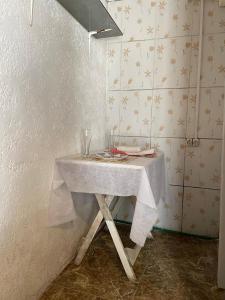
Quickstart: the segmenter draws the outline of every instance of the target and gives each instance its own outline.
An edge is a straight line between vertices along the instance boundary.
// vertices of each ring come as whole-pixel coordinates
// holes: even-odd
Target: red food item
[[[114,154],[128,155],[127,154],[127,153],[123,151],[118,150],[117,148],[113,148],[112,150],[111,148],[111,153]]]

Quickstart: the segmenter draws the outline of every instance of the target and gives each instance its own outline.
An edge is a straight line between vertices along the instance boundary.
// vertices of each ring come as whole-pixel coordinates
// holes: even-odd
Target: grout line
[[[120,84],[119,82],[120,88],[121,90],[121,84],[122,78],[121,74],[122,58],[122,51],[123,47],[121,42],[120,49],[120,58],[119,73],[119,78]],[[118,105],[120,106],[118,107],[119,113],[119,118],[118,131],[120,135],[121,125],[121,113],[122,115],[121,111],[122,107],[121,98]]]
[[[127,135],[117,134],[119,135],[115,134],[115,136],[123,137],[128,138],[150,138],[150,136],[146,136],[132,135]]]
[[[110,92],[108,88],[109,84],[109,75],[108,77],[109,69],[109,58],[108,54],[109,50],[109,43],[107,40],[106,49],[106,70],[105,74],[106,78],[106,89],[105,98],[106,96],[105,103],[105,129],[106,127],[105,132],[106,130],[105,139],[105,145],[109,144],[108,143],[107,138],[109,137],[106,137],[107,132],[107,128],[108,124],[107,119],[108,102],[109,94]],[[108,8],[108,2],[107,4],[107,10]]]
[[[210,140],[221,141],[224,139],[220,138],[211,138],[203,137],[205,138],[200,137],[197,139],[204,140]]]
[[[204,187],[196,186],[180,185],[172,184],[169,184],[169,186],[180,187],[188,188],[199,189],[211,190],[216,191],[221,191],[219,190],[221,189],[217,188]]]
[[[216,191],[220,191],[220,189],[218,188],[202,187],[198,186],[191,186],[185,185],[184,188],[188,188],[199,189],[209,190]]]
[[[131,135],[115,134],[115,136],[118,136],[128,138],[139,138],[152,139],[150,138],[159,139],[178,139],[185,140],[188,138],[186,137],[173,137],[169,136],[165,137],[159,136],[147,136],[141,135],[143,136],[135,135]],[[201,140],[207,140],[220,141],[224,140],[221,138],[198,138]],[[189,147],[192,148],[196,148],[194,147]]]
[[[188,87],[158,87],[148,88],[142,88],[124,89],[108,89],[109,92],[115,92],[132,91],[146,91],[163,90],[186,90],[195,89],[198,87],[194,86],[190,86]],[[224,88],[224,86],[220,85],[216,86],[202,86],[201,89],[203,89]]]
[[[151,98],[152,96],[152,100],[150,104],[151,105],[150,112],[150,146],[152,142],[151,138],[152,140],[152,136],[153,120],[152,122],[153,114],[153,101],[154,103],[153,94],[153,90],[151,90],[152,93]],[[153,58],[153,77],[152,81],[154,87],[155,84],[155,71],[156,55],[156,51],[154,51]],[[154,38],[154,50],[156,47],[156,42],[155,35]],[[157,33],[155,31],[154,35]],[[156,21],[155,19],[154,22]]]
[[[172,39],[181,38],[192,38],[199,37],[199,34],[192,34],[188,35],[182,35],[163,37],[156,37],[143,39],[127,40],[123,40],[113,41],[109,44],[123,43],[123,44],[127,43],[144,42],[156,40],[156,41]],[[204,33],[203,37],[207,37],[211,35],[224,35],[225,33],[225,32],[215,32],[211,33]]]
[[[182,189],[183,192],[182,197],[182,208],[181,208],[182,210],[181,215],[182,213],[181,218],[181,231],[183,231],[183,227],[184,213],[184,194],[185,184],[184,180],[186,171],[185,172],[186,162],[186,155],[187,147],[184,147],[183,163],[183,171],[182,178],[183,176],[182,180],[183,184]],[[186,135],[187,133],[187,123],[186,124]],[[187,118],[186,117],[186,122],[187,122]]]
[[[181,225],[180,223],[181,228],[181,232],[183,232],[184,214],[184,205],[185,187],[185,182],[186,166],[187,148],[187,147],[184,148],[183,161],[183,166],[182,183],[182,189],[183,193],[182,195],[181,220]],[[189,129],[188,126],[188,120],[190,105],[190,95],[191,89],[188,89],[188,98],[186,110],[186,123],[185,134],[187,137]],[[193,54],[193,50],[191,47],[190,60],[189,62],[191,67],[192,67],[192,60]],[[190,87],[191,77],[191,68],[189,72],[189,77],[188,84]],[[193,37],[191,37],[191,44],[193,40]]]
[[[151,136],[151,138],[160,139],[181,139],[185,140],[189,137],[177,137],[169,136],[165,137],[159,136]],[[200,136],[199,140],[210,140],[221,141],[224,139],[220,138],[213,138],[207,137],[201,138]],[[198,147],[187,147],[190,148],[200,148]]]

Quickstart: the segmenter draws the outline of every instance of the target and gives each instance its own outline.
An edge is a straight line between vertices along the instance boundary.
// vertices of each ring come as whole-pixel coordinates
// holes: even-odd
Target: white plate
[[[111,153],[105,152],[99,152],[101,153],[97,153],[96,152],[95,157],[100,159],[114,161],[118,161],[126,159],[128,156],[129,155],[117,154],[112,155]]]

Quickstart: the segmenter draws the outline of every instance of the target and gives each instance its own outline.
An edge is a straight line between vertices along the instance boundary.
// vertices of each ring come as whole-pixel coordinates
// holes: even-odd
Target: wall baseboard
[[[207,240],[218,240],[218,237],[214,238],[216,237],[211,237],[200,235],[191,234],[179,231],[177,231],[169,229],[159,227],[155,226],[154,225],[153,229],[156,230],[164,232],[169,232],[183,235],[193,237],[199,238]],[[115,223],[127,225],[131,225],[131,222],[120,220],[116,219],[118,220],[114,220],[115,222]]]

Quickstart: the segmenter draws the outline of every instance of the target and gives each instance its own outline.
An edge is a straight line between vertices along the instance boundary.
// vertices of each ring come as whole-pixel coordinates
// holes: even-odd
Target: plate
[[[120,154],[116,154],[112,155],[111,153],[107,152],[98,152],[100,153],[96,153],[95,156],[98,159],[102,159],[106,161],[108,160],[111,161],[118,161],[126,159],[128,156],[129,155]]]

